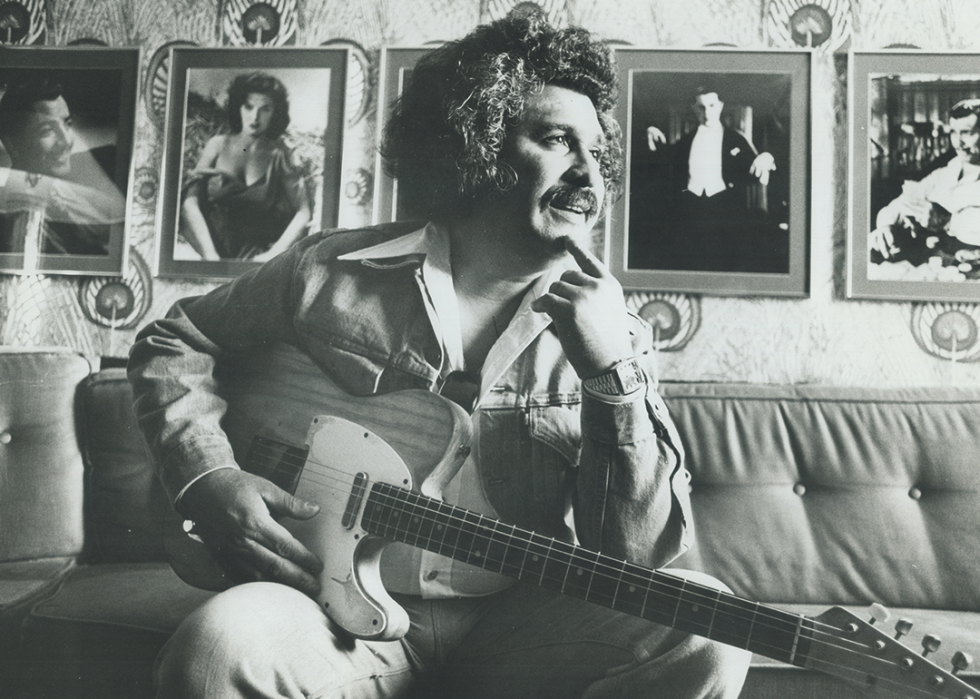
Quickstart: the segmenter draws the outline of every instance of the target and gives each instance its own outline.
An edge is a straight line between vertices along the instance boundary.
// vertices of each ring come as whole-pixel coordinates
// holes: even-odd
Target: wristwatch
[[[582,382],[585,389],[591,392],[609,396],[623,396],[630,395],[646,384],[646,376],[635,358],[630,358],[617,363],[609,370],[597,376],[586,379]]]

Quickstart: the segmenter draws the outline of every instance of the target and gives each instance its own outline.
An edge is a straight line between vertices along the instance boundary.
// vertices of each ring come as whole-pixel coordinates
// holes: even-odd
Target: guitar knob
[[[941,640],[938,636],[931,634],[926,634],[921,641],[923,649],[922,656],[926,657],[929,653],[937,651],[941,645]]]
[[[961,651],[958,651],[954,653],[951,661],[953,666],[952,674],[956,675],[965,670],[972,664],[973,660],[972,656]]]
[[[879,603],[872,603],[869,608],[869,613],[871,617],[869,623],[872,625],[879,621],[884,622],[890,618],[890,611]]]
[[[901,638],[909,633],[913,625],[912,621],[906,618],[900,618],[896,623],[895,628],[896,632],[895,637],[896,640],[900,640]]]

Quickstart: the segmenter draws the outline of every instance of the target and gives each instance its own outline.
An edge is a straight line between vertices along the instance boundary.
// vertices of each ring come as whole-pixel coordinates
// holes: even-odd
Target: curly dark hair
[[[621,192],[623,165],[621,132],[612,115],[617,95],[617,77],[609,49],[584,29],[573,27],[561,29],[551,26],[541,12],[512,12],[507,17],[477,28],[461,40],[450,42],[422,57],[412,70],[407,86],[395,104],[384,133],[381,150],[387,172],[398,179],[399,205],[412,215],[437,220],[466,215],[477,200],[485,195],[507,191],[516,184],[516,173],[498,158],[507,135],[525,116],[526,97],[550,85],[571,89],[591,98],[609,145],[599,162],[609,203]]]
[[[242,131],[241,108],[250,94],[261,94],[269,96],[273,102],[274,113],[265,135],[273,140],[284,134],[290,122],[288,93],[283,83],[274,76],[261,72],[253,72],[236,76],[232,81],[228,89],[228,116],[232,133],[238,133]]]

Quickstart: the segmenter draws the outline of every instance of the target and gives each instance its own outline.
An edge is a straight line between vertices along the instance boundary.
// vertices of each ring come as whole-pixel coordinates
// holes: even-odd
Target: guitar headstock
[[[887,612],[879,605],[873,605],[871,622],[862,619],[842,607],[833,607],[814,619],[813,637],[805,667],[834,675],[850,682],[860,684],[870,696],[895,697],[931,697],[951,699],[980,699],[980,690],[975,689],[954,674],[968,665],[969,659],[962,653],[958,654],[953,673],[941,669],[925,656],[939,647],[939,639],[931,635],[923,638],[923,653],[916,653],[898,640],[889,636],[873,623],[887,618]],[[898,637],[907,633],[911,624],[902,619],[898,626]]]

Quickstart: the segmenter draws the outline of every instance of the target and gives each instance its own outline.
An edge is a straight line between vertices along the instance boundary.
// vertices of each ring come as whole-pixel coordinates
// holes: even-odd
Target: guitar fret
[[[488,543],[486,555],[487,567],[490,568],[489,563],[493,561],[499,562],[499,565],[493,567],[494,571],[506,575],[505,569],[507,565],[507,558],[510,552],[511,540],[513,536],[513,527],[511,527],[511,533],[507,534],[499,533],[503,536],[506,536],[506,540],[501,540],[497,538],[498,532],[498,527],[505,526],[501,522],[494,520],[491,533],[488,539]]]
[[[623,576],[625,572],[626,562],[624,559],[621,563],[621,567],[617,574],[616,581],[616,587],[611,600],[608,606],[613,609],[617,609],[617,602],[620,589],[623,583]]]
[[[621,611],[664,624],[668,623],[668,618],[661,612],[653,618],[647,614],[647,604],[651,587],[651,572],[632,564],[625,562],[619,575],[620,581],[617,592],[614,608]]]
[[[670,625],[673,629],[677,627],[678,616],[681,610],[681,606],[683,597],[684,589],[686,585],[687,581],[681,578],[681,584],[676,599],[676,603],[672,619]]]
[[[531,534],[527,545],[528,555],[525,559],[523,570],[528,573],[528,577],[537,576],[537,585],[543,585],[544,581],[545,569],[549,560],[551,544],[551,539]]]
[[[599,555],[593,552],[586,552],[582,551],[571,556],[562,585],[561,592],[582,599],[588,600],[590,591],[596,576],[596,564],[599,559]]]

